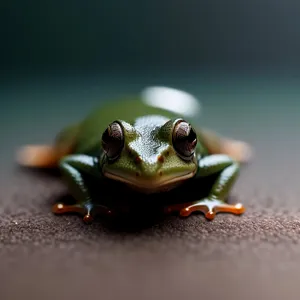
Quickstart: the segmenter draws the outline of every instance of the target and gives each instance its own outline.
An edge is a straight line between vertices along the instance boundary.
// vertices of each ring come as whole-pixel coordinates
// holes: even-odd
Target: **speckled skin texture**
[[[295,159],[299,156],[300,140],[295,138],[299,132],[297,107],[300,84],[284,89],[274,84],[269,88],[256,92],[250,82],[243,91],[217,84],[203,91],[207,100],[206,111],[215,117],[204,117],[205,124],[226,134],[249,141],[255,148],[255,159],[251,164],[242,168],[241,175],[232,192],[233,201],[239,201],[246,205],[247,211],[243,216],[219,215],[212,222],[206,221],[202,215],[193,215],[186,220],[174,216],[152,223],[145,220],[142,211],[139,220],[124,221],[112,224],[99,220],[91,225],[85,225],[79,216],[56,216],[51,213],[51,205],[66,193],[66,189],[58,178],[14,168],[10,150],[1,149],[3,164],[8,171],[1,177],[0,216],[0,291],[2,300],[27,299],[92,299],[97,294],[100,299],[231,299],[299,299],[300,255],[300,184],[300,160]],[[32,124],[16,126],[10,130],[22,131],[17,143],[36,142],[42,137],[45,141],[64,124],[63,116],[67,109],[62,108],[53,122],[48,114],[39,128]],[[225,100],[228,105],[225,110],[217,104]],[[44,104],[35,108],[36,112],[44,110]],[[83,114],[75,111],[74,118]],[[11,141],[5,147],[13,146]],[[254,92],[249,95],[252,86]],[[37,122],[43,118],[37,116]],[[29,120],[30,110],[27,114]]]

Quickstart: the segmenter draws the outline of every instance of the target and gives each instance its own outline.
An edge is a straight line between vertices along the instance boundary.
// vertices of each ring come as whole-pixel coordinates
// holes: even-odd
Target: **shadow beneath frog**
[[[97,215],[91,224],[85,224],[83,221],[83,216],[77,213],[67,213],[62,215],[72,215],[78,217],[81,226],[83,224],[87,231],[92,232],[97,235],[104,231],[113,234],[142,234],[146,231],[154,227],[158,227],[162,228],[167,225],[168,227],[173,226],[183,226],[178,224],[183,219],[185,219],[186,223],[190,223],[188,219],[192,217],[184,218],[180,216],[178,212],[176,212],[169,214],[164,211],[165,205],[160,205],[156,202],[151,203],[142,200],[138,203],[126,203],[125,201],[123,206],[116,209],[115,213],[111,214],[104,213]],[[66,194],[57,199],[51,204],[53,205],[57,203],[63,203],[67,205],[71,205],[75,203],[73,198],[68,194]],[[194,212],[193,215],[197,215],[199,222],[212,222],[207,220],[202,212]],[[237,199],[233,196],[230,196],[227,201],[230,203],[236,203]],[[58,219],[61,215],[55,215]],[[111,207],[112,211],[115,210]]]
[[[88,231],[92,230],[99,233],[105,230],[105,232],[117,233],[136,234],[143,231],[168,221],[172,218],[172,215],[168,215],[163,212],[162,206],[143,204],[135,205],[124,203],[123,206],[111,207],[113,206],[107,207],[114,213],[108,214],[105,212],[97,214],[91,224],[85,224],[83,220],[83,215],[75,212],[70,212],[62,214],[54,214],[58,218],[70,215],[76,216]],[[65,194],[54,201],[52,201],[50,209],[54,205],[58,203],[62,203],[65,205],[74,205],[75,203],[73,197],[68,194]]]

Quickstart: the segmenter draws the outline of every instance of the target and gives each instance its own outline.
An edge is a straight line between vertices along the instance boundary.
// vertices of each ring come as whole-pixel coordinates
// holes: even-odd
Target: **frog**
[[[240,173],[241,165],[249,162],[252,156],[252,148],[247,142],[223,136],[215,131],[199,125],[198,118],[201,114],[202,104],[200,100],[190,93],[173,87],[157,86],[148,86],[136,95],[132,95],[108,102],[93,110],[83,119],[65,127],[56,135],[53,142],[46,145],[40,144],[28,144],[21,147],[17,153],[17,160],[20,165],[31,168],[56,169],[61,173],[62,179],[74,201],[71,205],[61,202],[53,204],[52,211],[56,215],[70,213],[80,214],[85,223],[91,224],[100,213],[111,214],[120,202],[122,207],[130,206],[130,199],[136,199],[134,205],[142,208],[144,203],[149,208],[153,206],[162,208],[164,213],[176,213],[183,217],[187,217],[196,212],[202,213],[207,220],[213,220],[218,212],[242,215],[245,211],[245,206],[241,203],[230,204],[228,200],[229,195]],[[110,198],[114,194],[116,199]],[[95,196],[93,189],[97,191]]]

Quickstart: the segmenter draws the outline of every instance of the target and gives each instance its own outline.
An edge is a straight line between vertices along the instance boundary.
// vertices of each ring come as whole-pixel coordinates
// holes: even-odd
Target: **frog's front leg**
[[[239,172],[239,164],[226,155],[210,155],[199,160],[198,165],[198,170],[195,179],[201,180],[201,178],[219,173],[219,175],[214,183],[210,192],[207,198],[187,204],[171,206],[168,210],[170,211],[179,210],[181,216],[189,216],[192,212],[199,211],[204,213],[207,219],[212,220],[218,212],[223,212],[237,214],[242,214],[245,209],[243,205],[239,203],[233,205],[225,203],[225,199],[236,180]]]
[[[92,176],[101,181],[102,177],[99,171],[98,162],[97,158],[85,155],[71,155],[62,159],[59,165],[63,178],[67,184],[71,194],[76,199],[76,204],[70,205],[66,205],[62,203],[58,203],[53,206],[52,211],[56,214],[70,213],[71,212],[79,213],[84,216],[83,219],[86,223],[92,222],[94,216],[101,211],[105,211],[108,213],[110,212],[108,208],[100,205],[95,205],[91,198],[90,192],[87,184],[84,179],[84,174],[87,175]]]

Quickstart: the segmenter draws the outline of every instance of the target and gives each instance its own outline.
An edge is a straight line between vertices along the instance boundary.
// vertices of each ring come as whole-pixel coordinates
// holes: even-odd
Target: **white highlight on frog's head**
[[[201,108],[201,104],[199,100],[192,95],[184,91],[179,90],[174,88],[159,86],[155,86],[151,87],[146,87],[141,93],[143,102],[150,106],[160,108],[183,116],[187,116],[192,117],[200,114]]]

